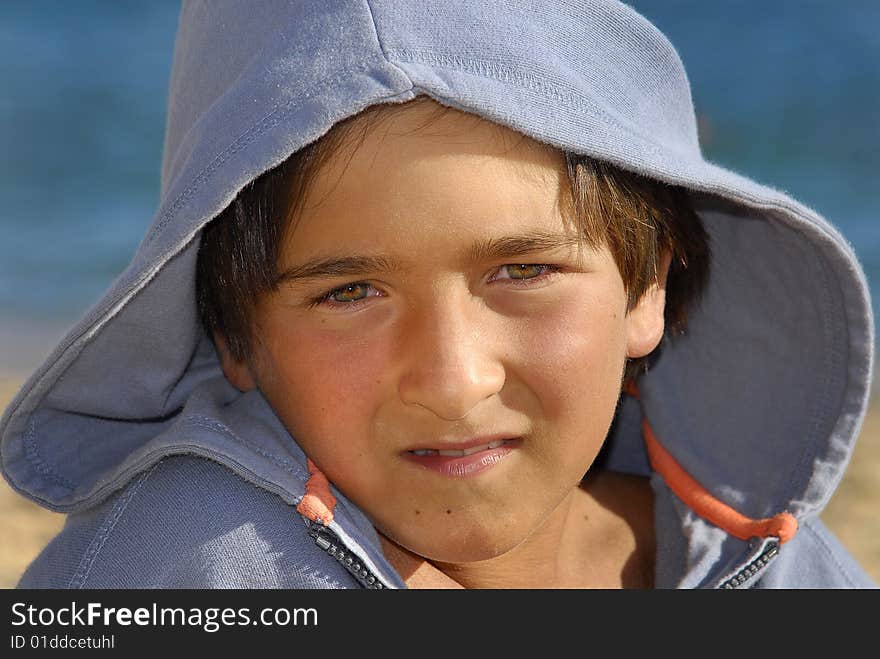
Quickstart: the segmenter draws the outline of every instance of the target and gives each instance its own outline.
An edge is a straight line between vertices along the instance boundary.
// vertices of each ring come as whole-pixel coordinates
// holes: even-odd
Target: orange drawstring
[[[754,537],[778,537],[781,545],[795,536],[798,526],[797,520],[790,512],[781,512],[769,518],[753,519],[745,516],[715,497],[691,476],[687,472],[659,442],[647,419],[643,418],[642,426],[643,436],[652,468],[661,475],[671,491],[699,516],[742,541]],[[629,382],[624,390],[638,400],[640,394],[634,382]]]

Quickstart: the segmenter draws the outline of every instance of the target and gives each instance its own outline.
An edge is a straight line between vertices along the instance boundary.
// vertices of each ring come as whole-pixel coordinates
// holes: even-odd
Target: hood
[[[573,3],[542,0],[460,2],[452,12],[447,0],[376,0],[316,2],[186,2],[182,9],[171,82],[159,209],[129,266],[24,385],[1,419],[3,475],[16,490],[53,511],[77,511],[94,505],[167,454],[199,453],[222,461],[253,482],[296,500],[289,473],[307,473],[303,455],[287,466],[272,458],[289,439],[280,423],[254,423],[246,440],[199,410],[211,409],[241,419],[250,401],[225,384],[214,348],[199,325],[195,300],[195,267],[200,231],[251,180],[328,131],[333,124],[374,104],[405,102],[420,94],[507,126],[546,143],[689,189],[710,236],[713,255],[709,285],[685,335],[666,341],[650,371],[640,379],[641,410],[665,448],[711,494],[756,519],[787,510],[799,518],[819,512],[832,494],[848,463],[867,404],[873,357],[873,323],[866,280],[850,245],[828,221],[792,199],[702,158],[688,80],[675,48],[652,25],[624,4],[602,0]],[[263,419],[264,405],[257,400],[255,416]]]

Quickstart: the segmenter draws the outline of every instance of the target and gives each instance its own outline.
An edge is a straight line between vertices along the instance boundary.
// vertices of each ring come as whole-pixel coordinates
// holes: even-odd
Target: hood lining
[[[811,453],[810,448],[816,444],[815,439],[825,434],[830,437],[834,432],[833,420],[841,418],[845,405],[848,382],[842,382],[834,364],[849,364],[841,358],[846,355],[850,337],[845,323],[840,322],[839,306],[836,301],[841,298],[833,296],[831,289],[831,278],[826,261],[815,245],[801,243],[802,252],[811,249],[813,258],[806,261],[817,264],[818,286],[821,296],[821,310],[835,313],[822,313],[823,344],[829,348],[823,352],[822,383],[813,398],[815,402],[809,425],[810,438],[803,442],[800,458],[790,473],[788,484],[791,490],[800,492],[802,496],[808,493],[809,484],[813,479],[814,472],[809,463],[821,459],[827,459],[828,439],[822,443],[825,453]],[[821,510],[834,490],[827,488],[823,500],[812,505]],[[829,419],[832,420],[827,433],[822,432]],[[838,464],[838,480],[843,474]],[[844,393],[835,396],[837,389]],[[848,381],[848,369],[844,369],[846,376]],[[835,387],[838,382],[841,386]]]

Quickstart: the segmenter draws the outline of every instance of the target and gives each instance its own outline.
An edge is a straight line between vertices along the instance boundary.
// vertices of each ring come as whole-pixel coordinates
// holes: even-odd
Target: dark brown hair
[[[657,278],[659,258],[667,250],[672,256],[667,280],[665,317],[667,335],[684,332],[688,310],[696,303],[709,275],[709,240],[684,188],[662,183],[580,154],[564,153],[570,190],[561,195],[563,213],[579,227],[586,242],[593,246],[608,245],[623,279],[630,310]],[[402,106],[375,106],[337,125],[324,136],[246,185],[232,202],[202,232],[197,264],[197,299],[200,318],[209,334],[216,331],[224,337],[234,360],[249,361],[252,350],[252,317],[258,296],[275,288],[280,247],[297,213],[311,179],[353,130],[366,131]],[[648,357],[630,360],[624,378],[633,378],[648,365]],[[439,105],[424,125],[451,109]]]

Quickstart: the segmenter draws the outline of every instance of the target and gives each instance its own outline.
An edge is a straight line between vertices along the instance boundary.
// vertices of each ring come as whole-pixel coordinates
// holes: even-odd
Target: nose
[[[501,391],[505,381],[505,368],[496,353],[499,337],[492,332],[491,321],[484,307],[472,300],[467,293],[453,300],[448,296],[412,310],[404,329],[405,363],[399,379],[399,396],[404,403],[423,407],[445,420],[458,420],[464,418],[477,404]]]

